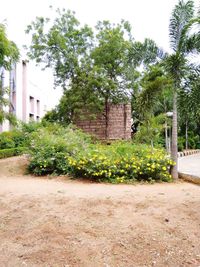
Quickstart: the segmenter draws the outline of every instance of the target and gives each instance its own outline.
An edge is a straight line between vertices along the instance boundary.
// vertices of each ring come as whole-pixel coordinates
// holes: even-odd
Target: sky
[[[151,38],[161,47],[166,51],[170,51],[168,35],[168,26],[171,12],[178,0],[20,0],[16,1],[12,0],[0,0],[0,3],[2,1],[0,12],[0,23],[5,21],[7,26],[7,31],[8,37],[12,40],[21,48],[23,44],[28,44],[30,39],[24,32],[28,24],[37,16],[54,16],[54,12],[50,11],[49,6],[51,5],[55,8],[59,7],[75,11],[77,19],[83,24],[87,24],[90,26],[94,27],[98,20],[109,20],[112,22],[116,23],[121,21],[121,19],[128,20],[132,26],[132,33],[135,40],[141,41],[145,38]],[[39,79],[40,86],[45,86],[44,72],[42,75],[43,79]],[[48,82],[50,88],[53,81],[48,72],[45,73],[48,75]],[[34,72],[37,77],[40,77],[40,70],[39,67]],[[58,98],[59,93],[53,92],[54,96],[54,101]],[[200,0],[195,0],[195,5],[200,7]],[[37,80],[33,74],[32,81]]]

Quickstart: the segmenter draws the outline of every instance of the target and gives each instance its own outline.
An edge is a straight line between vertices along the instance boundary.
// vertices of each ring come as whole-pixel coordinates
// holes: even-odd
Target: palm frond
[[[182,73],[182,71],[185,67],[186,61],[187,60],[178,53],[174,53],[176,54],[169,55],[162,63],[165,68],[165,69],[170,77],[175,81],[176,81],[176,83],[181,81]]]
[[[185,25],[185,26],[182,31],[181,34],[178,46],[178,50],[184,53],[195,52],[200,52],[200,36],[199,31],[200,21],[200,17],[192,19]],[[198,30],[197,32],[195,31]]]
[[[170,88],[172,84],[171,85],[171,80],[166,76],[165,75],[161,69],[156,67],[154,67],[150,69],[150,71],[144,77],[141,82],[141,86],[143,89],[138,97],[137,103],[138,101],[140,108],[140,112],[142,113],[147,111],[151,111],[155,107],[159,100],[158,99],[159,97],[163,92],[166,88]]]
[[[154,63],[159,59],[163,59],[165,56],[165,54],[162,48],[158,47],[154,41],[150,39],[146,38],[143,43],[139,42],[134,42],[133,45],[130,50],[130,56],[129,56],[132,63],[136,66],[143,64],[147,65],[153,63]]]
[[[186,40],[185,39],[184,51],[185,53],[189,53],[196,54],[200,52],[200,35],[197,35],[195,34],[191,36]]]
[[[158,47],[154,41],[150,39],[146,38],[143,45],[144,47],[144,53],[145,51],[144,58],[144,63],[146,64],[153,63],[158,59],[163,59],[165,55],[165,54],[162,48]]]
[[[169,28],[169,32],[171,47],[174,51],[177,51],[178,50],[180,39],[181,41],[182,32],[189,21],[193,18],[194,14],[194,4],[192,0],[189,0],[186,2],[182,0],[179,0],[178,4],[175,7],[173,11],[171,16]]]

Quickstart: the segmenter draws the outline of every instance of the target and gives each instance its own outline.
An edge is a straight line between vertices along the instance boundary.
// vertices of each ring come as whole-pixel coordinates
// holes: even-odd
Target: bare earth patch
[[[143,185],[116,185],[100,184],[72,181],[66,178],[60,179],[38,178],[23,175],[27,160],[23,157],[0,160],[0,267],[19,267],[24,266],[33,267],[113,267],[168,266],[172,267],[187,266],[195,267],[200,266],[200,186],[186,183]]]

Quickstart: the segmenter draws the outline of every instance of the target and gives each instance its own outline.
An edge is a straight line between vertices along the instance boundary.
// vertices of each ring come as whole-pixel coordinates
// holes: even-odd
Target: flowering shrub
[[[131,142],[116,142],[111,145],[93,144],[88,136],[78,130],[71,127],[64,128],[57,125],[50,126],[41,128],[32,134],[32,138],[30,150],[31,152],[29,171],[37,175],[44,175],[53,173],[60,174],[69,174],[75,177],[84,177],[92,179],[96,181],[106,181],[115,183],[119,183],[137,181],[170,181],[171,179],[169,172],[170,166],[174,165],[169,157],[168,157],[162,149],[153,149],[149,146],[132,144]]]
[[[107,181],[116,183],[120,183],[134,181],[153,181],[157,180],[162,181],[171,181],[171,175],[169,174],[169,170],[173,163],[171,159],[167,157],[163,150],[159,149],[153,149],[149,147],[140,145],[136,146],[130,143],[118,143],[110,146],[94,146],[94,148],[81,154],[77,157],[68,157],[68,165],[71,166],[71,171],[75,176],[82,177],[88,177],[98,181]]]

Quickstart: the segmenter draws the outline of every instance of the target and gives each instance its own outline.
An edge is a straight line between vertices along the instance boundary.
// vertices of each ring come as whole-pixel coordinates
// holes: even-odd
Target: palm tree
[[[173,110],[172,133],[172,148],[171,155],[176,164],[172,169],[172,176],[174,179],[178,179],[177,162],[177,127],[177,95],[182,85],[184,77],[185,71],[189,68],[190,64],[190,59],[188,56],[192,53],[198,53],[200,50],[200,38],[199,34],[192,30],[194,25],[200,24],[200,18],[194,16],[194,4],[192,0],[185,1],[179,0],[178,4],[175,6],[171,16],[169,27],[169,31],[170,43],[173,53],[167,56],[165,62],[165,66],[173,82]]]
[[[152,85],[145,88],[140,97],[142,101],[142,108],[149,110],[149,106],[153,106],[158,101],[158,97],[161,92],[166,90],[166,86],[168,83],[172,87],[173,107],[172,135],[171,157],[177,163],[172,169],[172,175],[174,179],[178,178],[177,154],[178,150],[177,139],[177,97],[180,92],[180,89],[184,87],[184,81],[189,72],[195,68],[190,62],[190,55],[196,53],[200,52],[200,35],[193,30],[193,27],[200,24],[200,17],[195,18],[194,13],[194,4],[192,0],[185,1],[179,0],[178,4],[175,6],[171,16],[169,27],[169,34],[171,47],[173,52],[170,54],[164,54],[164,59],[161,65],[164,65],[167,76],[164,79],[164,72],[160,77],[158,76],[153,82],[153,89]],[[154,74],[156,69],[154,68]]]

